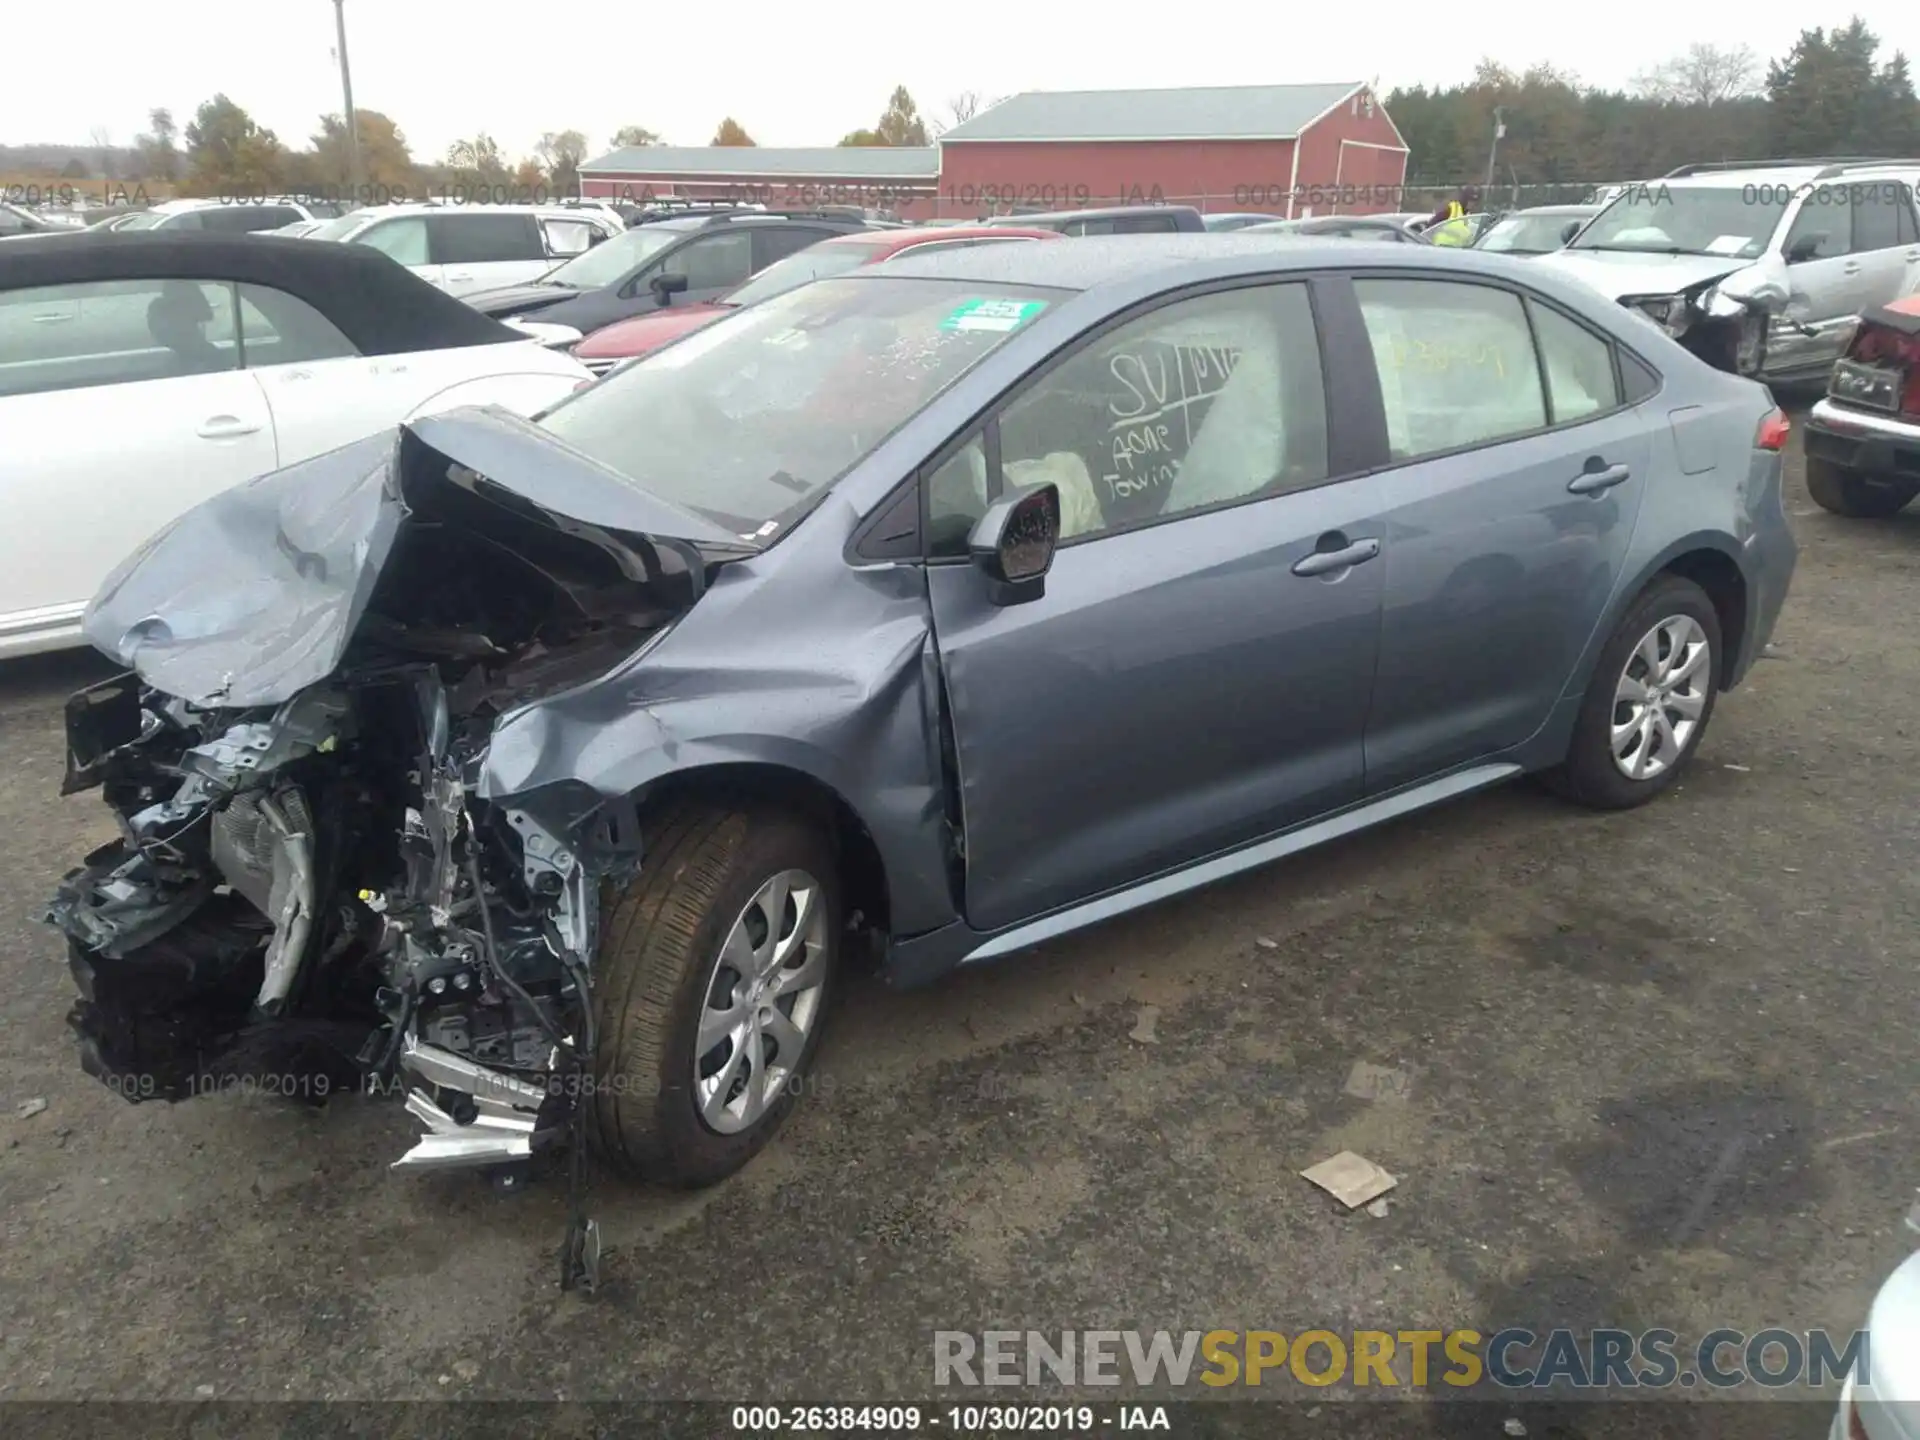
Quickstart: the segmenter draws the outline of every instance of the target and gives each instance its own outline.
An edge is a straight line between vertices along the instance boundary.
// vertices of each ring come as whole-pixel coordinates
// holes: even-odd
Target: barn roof
[[[1082,91],[1025,92],[1003,100],[940,136],[941,144],[975,141],[1092,141],[1292,138],[1365,84],[1358,81],[1342,83]]]
[[[719,146],[697,147],[647,146],[620,148],[580,166],[581,175],[642,174],[649,176],[721,177],[770,175],[834,179],[936,179],[939,171],[938,154],[934,147],[894,147],[868,146],[781,148],[750,146]]]

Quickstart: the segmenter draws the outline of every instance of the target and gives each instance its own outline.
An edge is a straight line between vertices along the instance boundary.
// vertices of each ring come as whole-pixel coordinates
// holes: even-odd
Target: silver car
[[[1641,314],[1719,368],[1783,383],[1825,378],[1862,311],[1907,293],[1920,272],[1920,220],[1914,198],[1920,159],[1686,166],[1661,179],[1626,187],[1566,247],[1537,262],[1582,282]],[[1765,259],[1784,266],[1792,290],[1783,314],[1715,318],[1707,303],[1716,283]]]
[[[102,786],[122,833],[69,874],[50,908],[82,995],[72,1017],[87,1069],[130,1099],[200,1093],[206,1076],[296,1063],[403,1091],[424,1132],[401,1165],[508,1167],[557,1145],[663,1182],[709,1184],[747,1163],[803,1089],[842,965],[864,953],[895,986],[919,985],[1434,804],[1535,772],[1585,806],[1633,808],[1670,788],[1769,637],[1796,563],[1779,488],[1787,422],[1760,385],[1715,371],[1622,309],[1527,262],[1433,247],[1198,234],[979,247],[855,270],[752,305],[613,372],[530,423],[491,409],[449,412],[264,477],[193,510],[122,565],[87,611],[87,636],[130,670],[69,707],[69,792]]]

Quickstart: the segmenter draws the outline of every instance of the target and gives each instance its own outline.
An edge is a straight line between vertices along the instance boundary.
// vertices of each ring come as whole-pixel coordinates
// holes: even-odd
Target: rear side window
[[[1904,242],[1901,237],[1900,212],[1909,203],[1902,191],[1910,193],[1910,188],[1896,181],[1862,183],[1854,188],[1853,250],[1870,251],[1896,248]]]
[[[1557,311],[1539,303],[1529,305],[1541,360],[1546,373],[1551,424],[1567,424],[1617,408],[1621,402],[1611,343]]]
[[[1628,352],[1621,351],[1619,355],[1623,398],[1624,403],[1631,405],[1652,396],[1659,388],[1659,377],[1654,371]]]
[[[842,232],[798,226],[760,226],[751,228],[752,268],[755,273],[780,260],[825,239]]]
[[[327,318],[306,301],[275,288],[243,283],[239,285],[239,331],[245,368],[252,369],[281,364],[306,363],[358,355],[356,347]]]
[[[1548,423],[1546,400],[1526,311],[1518,295],[1491,286],[1445,281],[1392,279],[1354,281],[1380,382],[1392,459],[1406,460],[1483,444],[1541,429]]]
[[[534,214],[478,213],[430,216],[429,222],[434,264],[464,264],[543,259],[547,257]]]
[[[665,257],[656,273],[686,275],[688,290],[697,291],[730,287],[743,283],[751,273],[751,232],[745,227],[699,236]]]

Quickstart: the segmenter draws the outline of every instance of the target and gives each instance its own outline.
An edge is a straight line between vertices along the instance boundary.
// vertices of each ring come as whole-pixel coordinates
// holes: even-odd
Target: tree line
[[[129,146],[113,146],[104,131],[95,130],[92,146],[0,146],[0,173],[42,175],[72,182],[102,182],[113,187],[149,186],[182,195],[338,192],[350,183],[351,164],[345,120],[338,114],[322,115],[305,145],[291,145],[257,122],[243,106],[222,92],[202,104],[183,127],[166,107],[151,110],[147,129]],[[440,157],[418,158],[395,119],[379,110],[355,109],[361,185],[376,193],[417,193],[437,187],[506,186],[517,192],[571,193],[577,188],[579,167],[593,152],[588,137],[576,128],[545,133],[528,156],[513,157],[486,131],[453,142]],[[845,146],[927,146],[945,125],[923,116],[903,85],[894,89],[874,126],[852,131],[838,143]],[[608,137],[605,150],[669,144],[663,136],[642,125],[628,125]],[[757,143],[734,117],[721,120],[708,145],[753,146]],[[977,92],[966,92],[948,102],[956,124],[984,107]]]
[[[1616,90],[1584,86],[1568,69],[1540,63],[1518,71],[1488,59],[1461,85],[1396,87],[1383,100],[1410,149],[1408,185],[1431,188],[1494,181],[1496,193],[1507,187],[1582,186],[1657,177],[1687,162],[1845,155],[1920,154],[1920,107],[1904,53],[1880,58],[1880,41],[1857,15],[1839,29],[1804,29],[1787,53],[1764,64],[1748,47],[1696,44]],[[350,183],[346,126],[340,115],[323,115],[304,144],[288,145],[224,93],[203,103],[184,127],[165,108],[151,111],[148,129],[130,146],[114,146],[96,129],[92,146],[0,147],[0,173],[58,174],[64,179],[159,183],[182,194],[329,191]],[[440,157],[416,157],[395,119],[378,110],[356,111],[362,184],[375,189],[416,191],[440,185],[485,184],[562,193],[572,192],[591,143],[577,128],[547,132],[527,156],[509,156],[489,133],[454,142]],[[842,136],[841,146],[925,146],[992,103],[973,90],[949,99],[946,123],[922,115],[905,86],[895,87],[874,124]],[[606,150],[671,143],[648,127],[630,124],[607,138]],[[756,141],[729,115],[707,143],[751,147]]]
[[[1464,85],[1394,89],[1383,100],[1410,150],[1408,184],[1437,187],[1487,183],[1490,160],[1495,193],[1508,186],[1584,185],[1655,178],[1689,162],[1856,155],[1905,156],[1920,154],[1920,109],[1903,52],[1879,60],[1880,40],[1856,17],[1840,29],[1805,29],[1786,54],[1764,64],[1749,48],[1699,44],[1637,76],[1624,91],[1587,87],[1557,65],[1539,64],[1518,72],[1489,60]]]

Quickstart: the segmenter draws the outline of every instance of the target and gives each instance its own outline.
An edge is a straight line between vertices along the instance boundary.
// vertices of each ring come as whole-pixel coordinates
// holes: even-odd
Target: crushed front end
[[[89,638],[135,669],[75,695],[69,703],[67,794],[100,788],[121,833],[64,877],[45,917],[64,933],[79,997],[70,1014],[85,1069],[131,1101],[175,1100],[235,1086],[317,1100],[346,1087],[400,1093],[423,1131],[395,1168],[479,1167],[516,1183],[539,1154],[570,1148],[576,1199],[595,1046],[592,971],[601,886],[628,878],[639,863],[631,809],[561,778],[491,801],[476,794],[494,727],[518,707],[630,665],[701,593],[705,563],[692,545],[597,525],[595,478],[574,476],[574,514],[555,516],[567,454],[546,455],[524,424],[475,412],[427,432],[335,452],[316,475],[281,472],[201,506],[124,565],[87,613]],[[591,1278],[598,1239],[575,1207],[562,1283]],[[235,568],[207,548],[267,528],[272,541]],[[492,477],[523,475],[536,459],[542,503]]]

